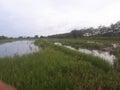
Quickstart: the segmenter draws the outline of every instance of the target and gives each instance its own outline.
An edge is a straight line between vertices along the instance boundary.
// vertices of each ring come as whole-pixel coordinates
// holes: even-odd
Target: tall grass
[[[72,56],[72,58],[77,58],[75,59],[89,62],[96,67],[101,69],[105,71],[109,71],[111,68],[112,66],[108,63],[110,62],[105,61],[105,60],[100,58],[96,56],[91,55],[82,53],[77,51],[71,50],[67,48],[59,46],[54,46],[55,49],[56,47],[56,49],[61,51],[64,52],[64,53]]]
[[[45,48],[41,50],[41,51],[27,55],[26,55],[19,57],[17,56],[12,58],[8,58],[0,59],[0,79],[5,82],[16,87],[19,90],[95,90],[96,86],[98,88],[102,88],[102,90],[118,90],[116,89],[120,87],[120,80],[119,82],[120,76],[119,78],[120,73],[111,69],[107,63],[103,61],[96,57],[88,56],[84,54],[73,51],[70,50],[65,48],[56,46],[47,40],[39,40],[34,43]],[[98,64],[95,60],[97,59],[99,63]]]
[[[94,88],[94,82],[95,84],[94,78],[98,73],[96,72],[100,72],[104,73],[102,71],[94,67],[94,66],[87,62],[83,61],[78,61],[59,51],[57,51],[53,49],[48,48],[43,51],[29,55],[27,55],[20,57],[16,57],[9,59],[8,58],[0,60],[0,79],[7,83],[8,83],[14,86],[19,90],[73,90],[81,88],[85,89],[90,88],[91,88],[91,90]],[[87,87],[84,86],[87,85]]]

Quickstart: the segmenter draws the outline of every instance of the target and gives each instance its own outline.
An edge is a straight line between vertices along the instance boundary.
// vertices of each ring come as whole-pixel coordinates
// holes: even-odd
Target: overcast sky
[[[0,0],[0,35],[11,36],[33,36],[37,34],[38,35],[49,35],[57,33],[61,33],[68,32],[75,28],[94,27],[96,27],[100,25],[104,25],[107,26],[120,20],[120,0]]]

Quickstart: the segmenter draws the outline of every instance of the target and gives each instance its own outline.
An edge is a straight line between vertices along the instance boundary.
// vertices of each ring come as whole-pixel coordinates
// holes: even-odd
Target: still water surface
[[[25,40],[23,41],[19,41],[11,42],[3,44],[0,44],[0,58],[8,57],[12,57],[17,55],[18,56],[22,56],[22,55],[31,53],[36,52],[39,50],[38,46],[34,45],[34,41],[31,41]]]

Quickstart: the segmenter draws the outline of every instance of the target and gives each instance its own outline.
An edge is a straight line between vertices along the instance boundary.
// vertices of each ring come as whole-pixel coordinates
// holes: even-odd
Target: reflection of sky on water
[[[92,50],[85,49],[81,48],[79,48],[78,51],[84,53],[89,54],[100,57],[101,58],[107,61],[111,64],[113,65],[114,64],[114,60],[117,58],[115,56],[110,54],[110,53],[106,51]],[[72,50],[78,50],[73,47],[67,45],[63,45],[63,46]],[[62,46],[62,43],[56,42],[55,41],[54,45]]]
[[[0,56],[1,58],[6,57],[12,57],[16,55],[22,56],[21,55],[27,54],[38,51],[40,49],[38,47],[34,45],[33,41],[29,41],[25,40],[27,41],[17,41],[3,44],[0,44]]]

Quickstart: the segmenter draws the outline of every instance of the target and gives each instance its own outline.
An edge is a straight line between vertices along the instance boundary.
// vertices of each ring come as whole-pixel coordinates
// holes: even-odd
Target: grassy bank
[[[114,39],[110,38],[96,38],[90,37],[92,38],[88,37],[90,38],[83,38],[69,39],[48,39],[52,42],[61,42],[63,44],[72,46],[76,48],[80,48],[95,49],[102,50],[104,48],[109,47],[113,44],[120,44],[120,42],[118,38],[117,39],[113,38]]]
[[[14,86],[19,90],[93,90],[96,88],[102,88],[102,90],[115,90],[120,89],[120,80],[119,82],[120,77],[120,73],[111,68],[111,67],[108,63],[97,57],[92,57],[94,56],[87,55],[70,50],[63,47],[56,46],[51,43],[51,41],[45,40],[38,40],[34,43],[36,44],[41,47],[42,47],[42,50],[36,53],[31,54],[29,55],[25,55],[21,57],[8,58],[0,59],[0,80],[1,80],[9,84]],[[95,61],[99,60],[98,61],[98,62]]]
[[[2,39],[1,41],[0,39],[0,44],[4,44],[3,43],[15,41],[16,40],[10,39]]]
[[[58,42],[59,42],[63,44],[64,45],[68,45],[73,47],[77,49],[80,48],[84,48],[90,50],[95,50],[106,51],[110,53],[111,54],[115,55],[116,57],[117,63],[118,61],[117,66],[120,67],[120,39],[119,41],[120,38],[116,38],[112,37],[114,38],[106,37],[107,38],[103,37],[96,37],[98,38],[94,37],[96,38],[90,37],[88,38],[84,38],[70,39],[49,39],[49,41],[53,42],[51,43]],[[117,47],[112,46],[115,44]],[[119,69],[120,71],[120,68]]]
[[[12,39],[0,39],[0,44],[6,43],[9,42],[17,41],[24,40],[36,40],[34,39],[26,39],[22,38],[24,39],[14,38]]]

